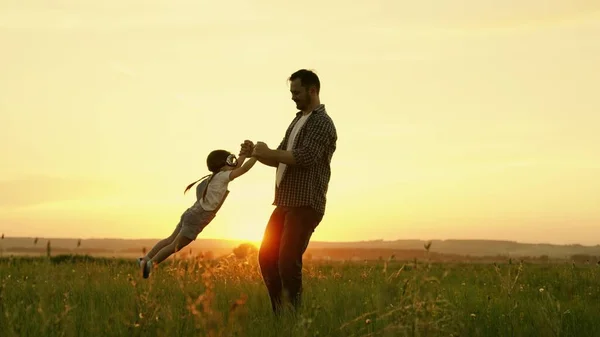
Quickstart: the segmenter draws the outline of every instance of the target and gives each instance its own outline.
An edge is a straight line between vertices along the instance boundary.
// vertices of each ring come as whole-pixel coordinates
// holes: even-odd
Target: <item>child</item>
[[[203,180],[196,188],[196,202],[182,214],[179,222],[171,236],[158,242],[144,257],[138,258],[138,262],[144,278],[148,278],[153,266],[158,264],[196,239],[198,235],[213,219],[229,193],[228,186],[229,182],[241,176],[250,170],[256,162],[256,158],[251,158],[244,164],[245,156],[241,155],[238,161],[233,153],[223,150],[214,150],[207,156],[207,164],[210,174],[187,186],[184,193],[199,181]]]

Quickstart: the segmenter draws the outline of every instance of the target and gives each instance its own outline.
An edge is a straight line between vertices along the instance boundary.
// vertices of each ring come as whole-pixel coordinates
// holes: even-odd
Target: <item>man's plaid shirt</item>
[[[324,215],[326,206],[326,196],[331,173],[330,164],[333,154],[336,150],[337,134],[335,126],[332,120],[325,110],[325,106],[321,104],[311,114],[297,135],[292,148],[292,152],[297,165],[287,165],[280,183],[275,190],[275,199],[273,205],[290,207],[309,206]],[[286,150],[289,137],[294,126],[303,114],[299,111],[289,126],[283,139],[277,149]]]

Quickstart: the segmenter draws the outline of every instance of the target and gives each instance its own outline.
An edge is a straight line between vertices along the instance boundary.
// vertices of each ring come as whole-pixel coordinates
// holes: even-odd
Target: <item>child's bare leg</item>
[[[157,253],[170,244],[174,242],[175,239],[179,233],[181,229],[181,221],[176,227],[172,234],[168,237],[160,241],[142,258],[147,261],[153,258]]]
[[[180,250],[191,243],[193,240],[186,237],[179,233],[175,239],[170,243],[163,248],[150,259],[153,264],[158,264],[165,260],[171,255]]]

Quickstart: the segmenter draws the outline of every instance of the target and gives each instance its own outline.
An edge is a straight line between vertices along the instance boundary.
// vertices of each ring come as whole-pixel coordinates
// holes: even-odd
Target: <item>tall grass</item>
[[[311,261],[305,263],[303,308],[295,315],[289,313],[278,319],[272,316],[269,300],[254,255],[242,260],[233,256],[219,261],[198,259],[171,259],[160,265],[148,279],[142,279],[135,261],[94,258],[87,256],[55,256],[43,258],[0,258],[0,336],[300,336],[600,336],[600,270],[597,266],[564,264],[546,264],[542,265],[515,263],[493,264],[436,264],[395,261],[367,262],[327,262]]]

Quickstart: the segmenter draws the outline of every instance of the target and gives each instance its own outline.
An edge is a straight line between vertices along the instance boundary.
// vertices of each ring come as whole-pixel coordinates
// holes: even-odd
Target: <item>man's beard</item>
[[[296,102],[296,105],[297,109],[302,110],[303,110],[309,107],[312,101],[312,97],[308,95],[307,96],[300,100]]]

